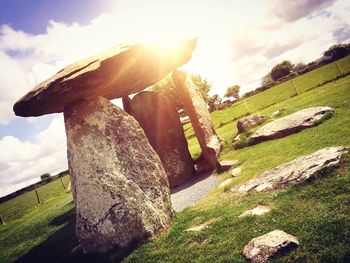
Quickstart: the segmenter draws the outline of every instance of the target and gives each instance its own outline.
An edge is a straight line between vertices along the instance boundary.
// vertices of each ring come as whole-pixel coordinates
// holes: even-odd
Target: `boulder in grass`
[[[251,116],[241,119],[237,122],[237,127],[238,133],[242,133],[250,129],[259,125],[264,122],[267,118],[267,116],[261,115],[251,115]]]
[[[348,151],[350,147],[339,146],[341,147],[331,147],[322,149],[308,155],[300,157],[287,163],[281,165],[273,169],[269,170],[241,185],[231,189],[231,191],[243,193],[253,191],[259,192],[268,191],[285,188],[291,185],[304,181],[308,179],[318,172],[327,167],[336,165],[340,162],[342,155]]]
[[[268,260],[279,252],[289,250],[299,245],[299,242],[297,238],[280,230],[275,230],[262,236],[253,239],[244,247],[243,254],[250,262],[255,263],[263,263],[268,262]]]
[[[334,110],[329,107],[311,107],[299,111],[292,114],[275,120],[265,125],[257,130],[250,138],[253,143],[258,143],[260,142],[284,137],[288,135],[316,125],[324,118],[328,117]]]

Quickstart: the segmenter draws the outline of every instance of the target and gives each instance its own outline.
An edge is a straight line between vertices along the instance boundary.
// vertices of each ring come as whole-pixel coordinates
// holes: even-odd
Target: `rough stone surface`
[[[227,179],[221,182],[219,186],[220,188],[224,188],[230,184],[233,180],[234,179],[230,178],[228,179]]]
[[[316,125],[319,120],[327,113],[333,111],[333,109],[329,107],[311,107],[299,111],[287,116],[275,120],[265,125],[259,129],[251,136],[251,140],[255,143],[268,140],[284,137],[292,133],[294,133],[306,128],[308,128]]]
[[[152,146],[159,156],[162,162],[168,178],[170,187],[180,185],[189,180],[194,174],[194,163],[188,149],[188,144],[177,112],[174,106],[167,98],[156,92],[143,91],[136,95],[131,101],[132,114],[142,127]]]
[[[227,171],[232,168],[237,167],[239,165],[239,161],[237,160],[222,160],[220,161],[219,162],[219,171],[220,173],[223,172]]]
[[[233,169],[231,173],[232,177],[236,177],[237,175],[241,173],[241,169],[242,168],[238,167],[234,169]]]
[[[57,73],[52,77],[36,86],[33,90],[16,102],[14,109],[15,114],[21,116],[38,116],[50,113],[58,112],[62,112],[65,105],[80,99],[102,96],[108,99],[120,98],[141,90],[157,82],[163,78],[173,70],[189,61],[196,44],[196,39],[177,42],[172,46],[165,48],[144,44],[128,45],[122,45],[118,46],[98,55],[87,58],[68,66]]]
[[[184,231],[188,232],[197,232],[209,227],[212,224],[222,219],[220,218],[213,218],[199,225],[189,228]]]
[[[257,215],[259,216],[269,212],[271,209],[269,207],[262,205],[258,205],[258,206],[252,209],[246,211],[240,215],[238,216],[240,217],[244,217],[250,215]]]
[[[257,126],[263,122],[265,119],[266,121],[267,116],[261,115],[251,115],[251,116],[241,119],[237,122],[237,127],[238,133],[242,133],[252,128],[253,127]]]
[[[193,82],[190,76],[183,72],[175,70],[172,75],[178,92],[183,101],[184,108],[190,119],[197,138],[201,148],[203,157],[212,167],[216,168],[218,165],[218,156],[220,152],[221,148],[221,143],[218,137],[217,137],[211,117],[206,105],[196,86]]]
[[[271,170],[267,171],[253,179],[242,185],[232,189],[232,191],[244,192],[255,191],[259,192],[285,188],[289,186],[306,180],[319,171],[327,167],[338,164],[343,154],[348,151],[349,147],[328,147],[330,148],[325,148],[308,155],[300,157],[287,163],[281,165]]]
[[[170,199],[169,187],[165,172],[158,156],[149,143],[147,138],[142,129],[134,118],[104,98],[99,97],[86,101],[78,101],[66,107],[64,113],[67,137],[69,169],[72,183],[72,190],[76,208],[76,233],[84,252],[106,252],[112,250],[121,253],[129,249],[129,247],[157,234],[168,227],[173,216]]]
[[[250,262],[255,263],[262,263],[266,262],[273,256],[277,253],[283,250],[283,251],[288,250],[299,245],[299,242],[297,238],[280,230],[275,230],[262,236],[253,239],[244,247],[243,254]]]

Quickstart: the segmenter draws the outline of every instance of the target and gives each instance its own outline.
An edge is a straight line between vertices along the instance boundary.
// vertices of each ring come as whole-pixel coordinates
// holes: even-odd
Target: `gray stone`
[[[237,217],[244,217],[250,215],[255,215],[259,216],[269,212],[271,209],[269,207],[262,205],[258,205],[258,206],[252,209],[246,211]]]
[[[218,167],[218,156],[221,150],[221,140],[217,137],[211,117],[206,104],[203,99],[196,86],[193,82],[190,76],[183,72],[175,70],[172,75],[178,92],[183,101],[184,108],[190,119],[195,133],[201,148],[203,157],[208,163],[211,167],[216,168]]]
[[[241,169],[242,168],[238,167],[234,169],[233,169],[231,173],[232,178],[233,177],[237,177],[236,176],[241,173]]]
[[[159,156],[162,162],[168,178],[170,187],[180,185],[192,178],[194,174],[194,163],[188,149],[188,144],[177,112],[174,106],[167,98],[156,92],[143,91],[137,94],[131,101],[132,114],[142,127],[152,146]]]
[[[219,172],[222,173],[220,172],[225,172],[232,168],[234,168],[238,166],[240,164],[238,160],[222,160],[220,161],[219,162]]]
[[[267,119],[267,116],[261,115],[251,115],[251,116],[241,119],[237,122],[237,127],[238,133],[242,133],[256,126],[257,126],[263,122]]]
[[[288,135],[310,127],[315,126],[318,122],[325,114],[333,111],[333,109],[329,107],[311,107],[299,111],[292,114],[275,120],[265,125],[256,131],[251,137],[252,142],[257,143],[263,141],[284,137]]]
[[[262,263],[266,262],[273,256],[279,252],[283,250],[284,251],[289,250],[299,245],[299,242],[297,238],[280,230],[275,230],[262,236],[253,239],[244,247],[243,254],[250,262],[255,263]]]
[[[157,235],[168,227],[174,214],[171,205],[168,181],[160,159],[149,143],[147,138],[142,129],[134,118],[104,98],[98,97],[87,101],[82,100],[65,107],[64,115],[67,135],[69,170],[71,176],[72,190],[76,208],[76,234],[84,252],[107,252],[111,250],[121,253],[129,249],[129,246],[138,244],[150,237]]]
[[[156,46],[144,44],[126,45],[117,46],[105,52],[85,59],[68,66],[57,73],[49,79],[37,85],[34,89],[15,103],[14,108],[15,114],[19,116],[38,116],[50,113],[61,112],[64,110],[64,106],[80,99],[102,96],[108,99],[120,98],[144,89],[159,81],[173,70],[189,61],[196,44],[196,39],[178,42],[167,48],[160,48]]]
[[[234,192],[244,192],[255,191],[259,192],[285,188],[289,186],[306,180],[326,167],[337,165],[340,160],[342,155],[348,151],[349,147],[328,147],[330,148],[325,148],[308,155],[300,157],[287,163],[283,164],[256,177],[244,184],[231,189]]]

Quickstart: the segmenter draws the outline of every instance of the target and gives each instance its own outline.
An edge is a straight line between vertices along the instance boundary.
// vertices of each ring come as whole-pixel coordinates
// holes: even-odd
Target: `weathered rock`
[[[253,239],[244,247],[243,254],[250,262],[255,263],[262,263],[266,262],[277,253],[283,250],[284,251],[289,250],[299,245],[299,242],[297,238],[280,230],[275,230],[262,236]]]
[[[253,179],[242,185],[232,189],[232,191],[244,192],[255,191],[259,192],[285,188],[289,186],[306,180],[326,167],[333,166],[338,164],[343,154],[348,151],[349,147],[331,147],[327,148],[324,148],[309,155],[300,157],[287,163],[281,165],[271,170],[267,171]]]
[[[190,232],[197,232],[209,227],[212,224],[216,222],[221,220],[221,218],[219,217],[217,218],[213,218],[199,225],[186,229],[185,231]]]
[[[239,161],[237,160],[223,160],[219,161],[219,171],[220,173],[225,172],[232,168],[237,167],[239,165]]]
[[[220,152],[221,148],[221,143],[219,139],[216,134],[211,118],[210,114],[205,103],[196,86],[193,82],[190,76],[186,75],[186,73],[176,70],[172,74],[176,87],[176,88],[183,101],[184,108],[190,119],[194,130],[201,148],[204,159],[214,168],[218,167],[218,156]]]
[[[220,188],[224,188],[228,186],[232,181],[234,179],[230,178],[228,179],[227,179],[221,182],[219,186]]]
[[[143,91],[136,95],[131,101],[132,114],[139,123],[145,132],[151,145],[160,157],[169,180],[170,187],[180,185],[189,180],[194,174],[194,163],[188,149],[188,144],[177,112],[174,106],[167,98],[156,92]]]
[[[86,101],[78,101],[66,107],[64,113],[67,137],[69,169],[72,183],[72,190],[76,208],[76,233],[84,252],[106,252],[112,250],[121,253],[128,250],[129,246],[137,244],[152,236],[156,235],[169,226],[173,213],[171,206],[168,181],[160,159],[149,143],[142,129],[134,118],[104,98],[99,97]]]
[[[258,205],[258,206],[252,209],[246,211],[237,217],[244,217],[250,215],[257,215],[259,216],[269,212],[271,209],[269,207],[262,205]]]
[[[125,111],[129,114],[132,115],[131,100],[129,97],[130,96],[125,96],[122,98],[122,102],[124,111]]]
[[[234,169],[233,169],[231,173],[232,178],[233,177],[237,177],[236,176],[241,173],[241,169],[242,168],[238,167]]]
[[[50,113],[58,112],[62,112],[65,106],[79,99],[100,96],[110,99],[120,98],[132,93],[139,91],[157,82],[163,78],[173,70],[189,61],[196,44],[196,39],[179,42],[168,48],[161,48],[154,46],[145,44],[127,45],[120,45],[101,54],[84,59],[69,66],[63,69],[49,79],[41,83],[26,95],[16,102],[14,109],[15,114],[21,116],[38,116]]]
[[[263,141],[284,137],[288,135],[310,127],[315,126],[318,122],[325,114],[333,111],[333,109],[329,107],[311,107],[299,111],[287,116],[275,120],[265,125],[256,131],[251,137],[252,142],[257,143]]]
[[[237,122],[237,125],[238,133],[242,133],[252,128],[253,127],[257,126],[263,122],[267,119],[267,116],[261,115],[251,115],[251,116],[241,119]]]

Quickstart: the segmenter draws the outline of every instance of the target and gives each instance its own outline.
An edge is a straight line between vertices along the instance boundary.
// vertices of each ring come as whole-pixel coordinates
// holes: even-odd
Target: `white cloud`
[[[40,179],[40,175],[47,172],[54,174],[67,169],[66,146],[66,140],[63,117],[60,117],[53,119],[49,127],[38,135],[35,139],[36,142],[22,141],[12,136],[5,136],[0,141],[0,196],[8,194]]]

